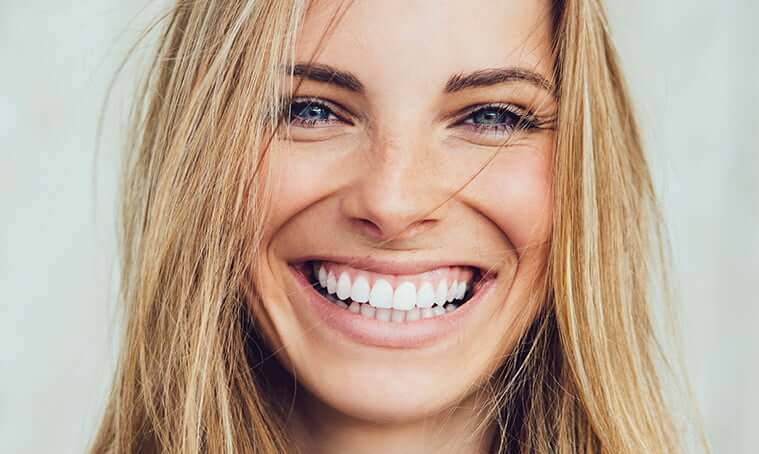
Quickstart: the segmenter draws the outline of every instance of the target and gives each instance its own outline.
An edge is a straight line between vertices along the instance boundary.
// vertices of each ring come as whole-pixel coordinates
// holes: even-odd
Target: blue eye
[[[288,121],[293,124],[305,127],[314,127],[321,124],[329,124],[342,120],[327,104],[315,99],[306,99],[302,100],[294,100],[289,106]]]
[[[516,129],[518,127],[528,130],[536,127],[535,119],[528,113],[513,105],[507,104],[490,104],[472,110],[464,119],[461,123],[472,127],[479,132],[490,133]]]
[[[475,112],[472,116],[472,120],[475,124],[498,125],[507,122],[513,122],[514,115],[501,109],[489,108],[485,108]]]

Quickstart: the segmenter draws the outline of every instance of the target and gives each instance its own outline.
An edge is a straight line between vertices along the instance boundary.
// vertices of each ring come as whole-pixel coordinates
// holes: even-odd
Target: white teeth
[[[380,308],[376,309],[375,318],[380,321],[390,321],[391,317],[391,315],[392,309]]]
[[[444,305],[447,299],[448,289],[446,280],[441,280],[436,289],[435,295],[433,300],[435,304],[440,305]]]
[[[458,281],[454,281],[449,288],[447,296],[446,301],[449,302],[454,300],[457,292],[458,290]]]
[[[337,295],[339,299],[344,300],[351,296],[351,281],[349,276],[347,272],[343,272],[340,276],[339,280],[337,284]]]
[[[330,271],[327,278],[327,284],[326,286],[329,294],[334,294],[336,291],[337,283],[336,278],[333,272]]]
[[[377,308],[393,308],[393,289],[390,283],[383,279],[377,279],[369,295],[369,304]]]
[[[402,282],[395,289],[388,279],[377,278],[371,287],[370,281],[363,273],[353,278],[349,272],[343,272],[338,276],[321,264],[315,264],[313,270],[318,284],[330,294],[343,301],[333,301],[339,306],[352,312],[383,321],[401,322],[406,321],[414,321],[444,314],[456,309],[460,304],[446,304],[459,300],[463,300],[469,289],[469,283],[457,279],[449,284],[445,278],[436,283],[422,281],[418,287],[412,282]]]
[[[364,277],[360,275],[355,281],[351,290],[351,294],[350,296],[352,300],[361,303],[365,303],[369,301],[369,297],[370,289],[368,280]]]
[[[416,302],[416,306],[420,308],[425,308],[432,307],[434,300],[435,292],[431,284],[425,281],[421,286],[418,292]]]
[[[374,318],[375,316],[376,309],[368,304],[361,304],[360,311],[361,315],[366,317],[369,318]]]
[[[384,322],[392,322],[396,323],[411,322],[439,316],[452,312],[460,306],[456,304],[447,304],[444,306],[435,306],[431,308],[420,308],[416,307],[410,310],[402,310],[387,308],[377,308],[365,303],[351,302],[350,305],[338,300],[335,304],[344,309],[355,314],[359,314],[364,317],[378,320]]]
[[[465,282],[460,282],[458,286],[456,295],[456,299],[463,299],[466,293],[467,289],[467,283]]]
[[[415,284],[408,282],[404,282],[398,286],[394,293],[392,306],[396,309],[410,311],[417,303],[416,299],[417,295]]]
[[[321,287],[326,287],[327,285],[327,273],[324,267],[320,265],[318,272],[318,280]]]

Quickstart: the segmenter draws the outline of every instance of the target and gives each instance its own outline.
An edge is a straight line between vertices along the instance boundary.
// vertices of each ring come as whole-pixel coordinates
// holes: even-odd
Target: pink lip
[[[374,257],[358,256],[338,256],[323,255],[319,256],[311,256],[300,259],[299,262],[314,261],[319,261],[330,262],[349,265],[352,267],[375,273],[382,274],[402,275],[409,274],[419,274],[441,268],[448,267],[469,267],[483,269],[491,269],[487,265],[454,261],[449,262],[428,260],[395,260],[379,259]]]
[[[474,311],[479,303],[492,288],[493,279],[488,279],[471,299],[455,311],[436,317],[411,322],[397,323],[381,321],[364,317],[342,308],[324,298],[312,285],[306,277],[295,266],[288,266],[307,300],[306,307],[310,310],[327,325],[349,339],[368,346],[404,349],[421,348],[434,344],[457,330]],[[433,269],[441,266],[438,261]]]

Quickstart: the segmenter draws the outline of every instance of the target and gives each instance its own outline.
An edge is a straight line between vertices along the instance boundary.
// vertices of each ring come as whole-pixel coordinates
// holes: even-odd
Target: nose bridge
[[[423,141],[418,138],[410,136],[386,136],[374,141],[366,157],[366,164],[347,194],[344,201],[345,214],[366,234],[378,239],[403,238],[415,235],[429,228],[439,220],[438,215],[429,212],[435,207],[435,186],[430,176],[430,164]]]

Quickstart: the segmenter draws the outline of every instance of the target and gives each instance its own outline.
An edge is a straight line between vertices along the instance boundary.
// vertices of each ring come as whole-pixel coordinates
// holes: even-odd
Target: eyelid
[[[300,102],[306,102],[318,105],[322,105],[330,109],[334,115],[338,117],[338,119],[352,125],[355,123],[348,117],[355,117],[350,110],[341,104],[324,98],[313,96],[293,96],[289,101],[287,105],[290,106],[295,103]]]
[[[458,111],[450,116],[454,122],[452,126],[460,125],[472,114],[480,110],[488,108],[496,108],[503,109],[521,117],[537,122],[537,118],[532,111],[516,104],[504,102],[491,102],[487,103],[472,105]]]

